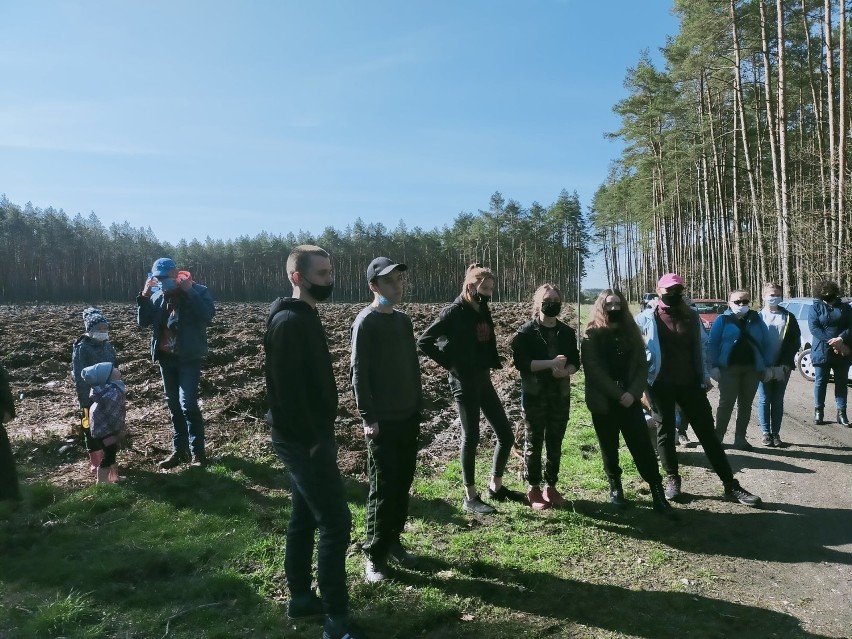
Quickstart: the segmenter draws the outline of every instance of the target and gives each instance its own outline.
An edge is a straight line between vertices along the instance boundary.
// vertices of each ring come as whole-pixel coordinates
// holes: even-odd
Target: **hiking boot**
[[[528,489],[527,498],[529,504],[533,510],[543,510],[549,508],[550,504],[545,499],[539,486],[533,486]]]
[[[744,440],[739,440],[734,442],[733,447],[735,450],[744,451],[752,451],[753,447],[747,440],[743,439]]]
[[[762,445],[764,446],[771,447],[775,446],[774,441],[773,443],[773,438],[770,434],[766,433],[762,435]]]
[[[113,464],[113,465],[109,467],[109,482],[115,483],[122,482],[126,480],[126,476],[120,476],[118,472],[118,468],[117,464]]]
[[[482,515],[495,513],[497,512],[495,508],[483,502],[477,494],[474,498],[470,499],[465,498],[463,501],[463,510],[473,513]]]
[[[368,554],[365,559],[365,580],[369,583],[378,583],[387,579],[389,569],[386,560],[370,557]]]
[[[815,408],[814,413],[814,425],[820,425],[824,424],[824,412],[822,408]]]
[[[622,486],[620,480],[610,480],[610,486],[609,499],[610,503],[620,509],[622,509],[628,506],[628,502],[625,500]]]
[[[191,459],[191,466],[196,467],[205,468],[208,464],[205,452],[199,452],[197,453],[193,453]]]
[[[667,475],[665,482],[664,495],[667,500],[675,500],[681,497],[682,493],[681,488],[681,479],[679,475]]]
[[[752,494],[741,487],[738,481],[734,481],[725,485],[724,494],[725,498],[732,501],[736,501],[747,506],[758,506],[761,502],[760,497]]]
[[[653,506],[654,511],[666,516],[671,519],[678,519],[677,514],[675,510],[667,500],[665,496],[665,492],[661,483],[658,484],[650,485],[650,490],[652,498]]]
[[[368,635],[355,623],[349,617],[335,617],[327,616],[323,628],[323,639],[368,639]]]
[[[555,508],[561,508],[566,506],[567,502],[558,490],[554,486],[546,485],[543,492],[544,500],[549,503],[549,505]]]
[[[786,447],[786,443],[783,442],[779,435],[775,434],[777,435],[772,436],[773,442],[772,446],[781,448],[782,447]]]
[[[323,608],[321,600],[313,590],[309,593],[300,595],[292,595],[288,602],[287,613],[288,619],[295,621],[304,619],[319,618],[323,616]]]
[[[850,422],[846,414],[846,409],[839,409],[837,412],[837,423],[842,426],[847,427],[851,426]]]
[[[158,467],[163,470],[171,469],[190,461],[190,457],[187,453],[175,451],[168,457],[159,463]]]
[[[489,499],[499,502],[504,502],[511,501],[519,503],[527,503],[527,499],[525,495],[517,491],[512,490],[503,485],[495,491],[489,487],[488,490]]]
[[[400,565],[405,568],[412,569],[418,564],[418,558],[414,555],[408,553],[399,540],[390,545],[389,550],[389,557],[395,560]]]

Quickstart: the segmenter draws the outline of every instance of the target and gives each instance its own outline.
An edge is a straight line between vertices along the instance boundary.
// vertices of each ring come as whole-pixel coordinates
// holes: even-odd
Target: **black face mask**
[[[831,304],[837,299],[837,295],[825,295],[820,298],[825,302],[829,304]]]
[[[321,285],[309,282],[310,286],[307,290],[315,300],[320,302],[326,300],[331,294],[333,290],[334,284],[333,282],[327,285]]]
[[[662,301],[668,306],[674,306],[678,305],[682,302],[683,298],[683,293],[666,293],[661,295]]]
[[[547,317],[555,317],[560,314],[562,305],[561,302],[555,301],[544,301],[541,306],[541,310],[543,314]]]
[[[622,311],[620,310],[607,310],[606,313],[608,321],[610,324],[614,323],[618,323],[621,319],[622,315]]]
[[[490,300],[492,296],[483,294],[477,292],[474,296],[475,301],[480,304],[487,304]]]

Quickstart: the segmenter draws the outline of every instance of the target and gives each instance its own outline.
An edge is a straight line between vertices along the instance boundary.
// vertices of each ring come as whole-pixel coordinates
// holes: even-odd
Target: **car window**
[[[799,318],[799,310],[800,312],[802,304],[793,302],[785,305],[785,307],[793,316]]]
[[[807,320],[812,304],[806,304],[801,304],[801,307],[796,315],[797,319],[803,319]]]

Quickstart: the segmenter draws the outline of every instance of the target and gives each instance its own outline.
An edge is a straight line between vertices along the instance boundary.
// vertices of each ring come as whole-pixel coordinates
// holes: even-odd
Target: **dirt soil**
[[[699,579],[684,578],[683,589],[724,600],[753,605],[794,616],[809,637],[852,637],[852,430],[835,425],[811,426],[812,384],[795,374],[788,389],[782,436],[789,446],[778,449],[761,447],[755,411],[749,433],[754,452],[729,451],[729,457],[744,487],[764,498],[762,509],[750,509],[718,499],[721,487],[699,447],[681,449],[685,489],[693,498],[681,506],[683,522],[661,538]],[[18,418],[8,427],[17,456],[38,468],[55,484],[70,487],[91,481],[76,425],[77,404],[70,373],[71,345],[82,332],[81,306],[0,306],[1,362],[8,370],[18,402]],[[211,351],[201,384],[202,409],[207,421],[207,452],[213,458],[227,446],[249,458],[268,452],[268,437],[263,418],[265,410],[262,339],[268,304],[222,304],[209,333]],[[133,436],[130,449],[120,454],[123,467],[149,470],[171,450],[170,426],[157,367],[148,360],[149,333],[136,327],[134,305],[102,305],[111,325],[110,333],[128,389],[128,424]],[[321,305],[320,312],[327,329],[341,398],[338,425],[341,469],[348,474],[364,479],[365,459],[363,438],[352,394],[348,389],[349,327],[362,305]],[[458,453],[458,430],[443,371],[429,360],[422,359],[425,410],[420,463],[440,468]],[[493,308],[502,355],[508,357],[508,338],[529,315],[529,305],[495,304]],[[522,428],[516,372],[509,366],[494,373],[494,382],[519,436]],[[414,304],[403,307],[411,316],[418,334],[436,317],[440,305]],[[638,530],[628,534],[652,538],[659,533]],[[714,390],[709,398],[715,407],[718,398]]]

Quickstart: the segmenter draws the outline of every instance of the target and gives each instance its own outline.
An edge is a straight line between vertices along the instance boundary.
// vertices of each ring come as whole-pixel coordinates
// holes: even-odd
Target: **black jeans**
[[[108,468],[113,465],[116,464],[116,460],[118,448],[118,444],[112,444],[110,445],[103,445],[104,456],[100,464],[100,468]]]
[[[657,382],[651,387],[651,397],[662,420],[658,426],[657,444],[662,467],[668,475],[678,475],[678,464],[675,441],[675,405],[679,405],[685,418],[692,427],[712,467],[721,480],[726,484],[733,481],[733,472],[721,444],[715,434],[715,425],[711,407],[705,390],[698,385],[674,385]]]
[[[337,462],[337,448],[332,435],[325,437],[312,446],[284,439],[273,428],[272,445],[275,453],[288,469],[291,482],[292,499],[285,554],[285,577],[292,596],[307,596],[311,591],[311,573],[315,532],[319,528],[318,559],[318,583],[326,614],[337,616],[347,615],[348,609],[348,593],[346,581],[345,558],[350,539],[351,519]]]
[[[408,515],[409,493],[415,472],[420,421],[421,416],[417,413],[403,420],[379,421],[379,436],[367,440],[369,483],[369,490],[366,514],[366,540],[362,547],[372,557],[380,559],[385,558],[391,545],[399,541]]]
[[[95,452],[102,449],[103,447],[101,440],[92,436],[90,427],[83,427],[83,418],[81,415],[80,428],[84,437],[84,441],[87,452]],[[80,410],[85,410],[88,419],[88,412],[91,408],[82,409]]]
[[[20,498],[19,487],[14,458],[11,447],[5,427],[0,423],[0,500],[16,500]]]
[[[485,369],[461,380],[450,373],[449,382],[459,414],[462,428],[461,451],[462,478],[464,485],[469,486],[475,484],[475,460],[476,450],[480,440],[480,410],[493,429],[497,439],[492,464],[492,474],[496,477],[502,477],[514,442],[514,435],[502,404],[493,386],[490,375],[490,370]]]
[[[635,401],[628,409],[619,404],[612,406],[608,413],[592,413],[592,420],[600,446],[604,470],[609,482],[620,482],[622,470],[619,464],[619,432],[623,435],[624,441],[633,458],[640,476],[650,485],[659,485],[662,481],[654,450],[649,437],[647,423],[639,401]]]
[[[562,446],[570,411],[570,394],[563,394],[558,384],[548,384],[542,386],[539,394],[535,395],[523,392],[521,401],[525,422],[524,460],[525,464],[524,478],[530,486],[539,486],[542,481],[542,448],[546,449],[546,458],[544,470],[544,479],[547,485],[556,486],[560,467]]]

